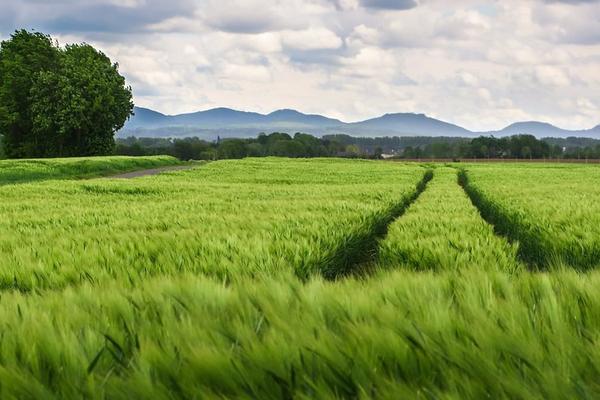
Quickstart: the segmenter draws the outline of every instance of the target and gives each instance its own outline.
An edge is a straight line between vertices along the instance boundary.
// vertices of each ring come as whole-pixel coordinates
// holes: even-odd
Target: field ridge
[[[510,214],[495,203],[471,183],[466,170],[461,168],[458,173],[459,179],[459,183],[470,198],[473,204],[478,210],[483,219],[493,226],[496,233],[504,237],[512,243],[518,244],[518,248],[517,255],[530,269],[535,270],[545,269],[550,266],[551,262],[556,259],[556,255],[549,253],[539,234],[539,228],[532,226],[526,227],[519,223],[519,216]]]
[[[353,274],[359,274],[363,273],[365,269],[370,269],[367,266],[378,258],[379,244],[386,237],[390,225],[404,214],[409,207],[415,202],[426,189],[428,184],[433,178],[433,170],[429,168],[424,172],[422,179],[417,184],[414,191],[408,196],[404,196],[401,200],[375,218],[368,230],[359,232],[359,235],[352,235],[349,240],[342,244],[331,257],[332,260],[338,260],[332,263],[329,268],[324,268],[322,274],[326,279],[333,280]]]
[[[441,272],[474,268],[484,270],[490,268],[501,271],[510,272],[520,268],[516,256],[516,249],[503,238],[497,236],[490,225],[483,219],[468,197],[459,185],[456,168],[440,167],[435,169],[433,180],[425,193],[413,204],[404,217],[391,226],[390,234],[381,244],[378,266],[386,269],[405,268],[416,271],[432,271]]]

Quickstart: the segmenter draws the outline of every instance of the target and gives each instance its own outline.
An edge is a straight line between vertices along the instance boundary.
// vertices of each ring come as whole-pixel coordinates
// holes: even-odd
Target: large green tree
[[[3,136],[3,144],[5,152],[8,157],[23,157],[28,155],[32,152],[33,140],[32,136],[33,126],[33,116],[31,106],[31,89],[39,74],[45,71],[58,69],[59,60],[59,52],[52,42],[50,37],[39,33],[32,33],[25,31],[17,31],[10,39],[0,44],[0,132]]]
[[[54,44],[49,36],[23,30],[15,32],[9,40],[2,42],[0,49],[0,131],[5,137],[3,143],[6,155],[13,158],[24,157],[43,157],[99,155],[111,153],[114,147],[114,134],[123,126],[133,109],[131,89],[119,73],[117,64],[113,64],[107,56],[87,44],[71,45],[61,48]]]

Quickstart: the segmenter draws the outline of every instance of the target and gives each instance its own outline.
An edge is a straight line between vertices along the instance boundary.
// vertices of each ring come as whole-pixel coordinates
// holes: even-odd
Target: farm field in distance
[[[600,208],[600,166],[573,164],[441,164],[332,159],[252,158],[211,162],[192,169],[127,180],[80,178],[178,163],[169,157],[148,158],[0,161],[0,398],[261,398],[398,398],[455,399],[470,398],[551,399],[600,397]]]

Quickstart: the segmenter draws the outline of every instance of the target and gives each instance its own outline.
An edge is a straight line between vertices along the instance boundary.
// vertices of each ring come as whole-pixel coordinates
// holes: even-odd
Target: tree
[[[360,153],[360,148],[355,144],[350,144],[345,147],[345,152],[347,156],[352,157],[358,157]]]
[[[185,138],[183,139],[174,139],[173,144],[172,155],[182,160],[198,160],[204,158],[204,153],[210,150],[210,144],[205,141],[201,140],[197,138]]]
[[[561,157],[563,153],[563,149],[558,145],[555,145],[551,147],[551,157],[555,158],[559,158]]]
[[[247,146],[247,155],[250,157],[261,157],[265,156],[266,152],[265,146],[263,146],[260,142],[256,141],[258,142],[249,143]],[[260,140],[260,135],[259,138]]]
[[[28,94],[25,99],[13,107],[13,115],[20,112],[24,117],[21,123],[9,114],[0,111],[0,129],[11,139],[5,142],[5,149],[8,157],[34,157],[85,156],[111,154],[114,148],[114,135],[123,126],[133,109],[131,88],[126,86],[125,79],[118,73],[118,64],[113,64],[107,56],[87,44],[69,45],[62,49],[53,44],[49,36],[20,30],[12,36],[10,40],[3,42],[0,51],[0,103],[5,107],[15,104],[19,96],[13,91],[1,89],[10,85],[10,79],[16,72],[26,68],[22,65],[25,59],[42,59],[39,53],[45,54],[44,59],[52,62],[27,67],[32,71],[23,86]],[[30,43],[16,47],[15,43]],[[4,62],[7,57],[13,62]]]
[[[481,145],[479,150],[481,155],[481,158],[489,158],[489,151],[487,146],[485,145]]]
[[[326,155],[327,151],[322,144],[320,139],[311,135],[302,133],[296,133],[294,136],[293,141],[301,144],[304,150],[302,156],[309,157],[316,157]],[[297,148],[301,148],[298,145]]]
[[[13,158],[24,157],[30,155],[35,145],[32,135],[34,120],[31,104],[31,97],[32,89],[40,73],[58,69],[60,55],[59,50],[53,43],[50,37],[41,33],[32,33],[22,30],[14,33],[9,40],[0,43],[0,133],[4,136],[3,147],[7,157]]]
[[[382,157],[383,151],[382,147],[378,146],[376,147],[375,148],[373,154],[373,158],[377,159],[381,159]]]
[[[274,132],[267,136],[266,137],[266,144],[271,144],[277,141],[282,140],[292,140],[292,139],[290,135],[286,133]]]
[[[275,156],[282,157],[288,157],[295,158],[302,157],[306,156],[306,148],[300,141],[296,140],[277,140],[272,143],[269,149],[271,154]]]
[[[411,146],[408,146],[404,148],[402,154],[403,158],[409,159],[413,158],[417,158],[416,157],[415,149]]]
[[[117,144],[115,148],[115,154],[121,155],[132,156],[143,156],[148,155],[146,151],[139,142],[135,142],[130,145]]]
[[[246,145],[245,141],[240,139],[227,139],[222,141],[219,145],[218,150],[218,159],[239,159],[243,158],[247,156],[247,152]]]
[[[449,143],[442,142],[436,142],[429,144],[426,148],[429,154],[433,158],[443,158],[448,157],[446,158],[452,157],[452,150]]]

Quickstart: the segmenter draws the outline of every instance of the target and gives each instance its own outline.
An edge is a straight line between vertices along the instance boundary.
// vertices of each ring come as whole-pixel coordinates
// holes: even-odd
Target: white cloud
[[[451,40],[456,39],[477,39],[481,37],[491,28],[491,23],[487,17],[474,10],[459,10],[450,16],[444,17],[439,19],[437,24],[436,35],[445,39]]]
[[[571,81],[569,77],[565,71],[557,67],[553,66],[547,66],[543,65],[536,67],[534,72],[535,76],[539,83],[545,86],[565,86],[570,85]]]
[[[478,0],[424,0],[418,1],[352,0],[173,0],[167,3],[157,0],[59,0],[52,3],[39,0],[16,0],[4,5],[0,17],[0,37],[5,37],[16,27],[39,29],[57,36],[61,43],[87,41],[102,49],[118,63],[133,88],[136,103],[169,113],[186,112],[216,106],[224,106],[265,112],[286,106],[308,112],[325,113],[350,121],[390,112],[423,112],[477,130],[498,129],[516,120],[543,119],[567,128],[585,128],[600,123],[600,1],[569,1],[513,0],[486,2]]]
[[[333,32],[325,28],[312,28],[298,31],[286,31],[282,32],[282,40],[283,44],[286,48],[298,50],[309,50],[332,49],[338,49],[344,42]]]

